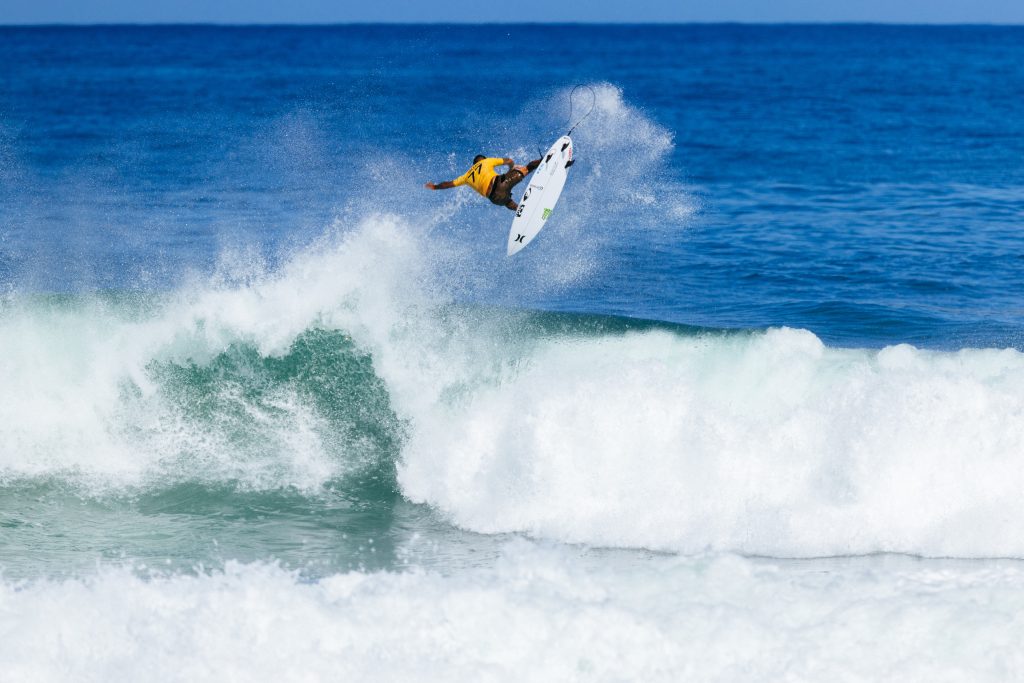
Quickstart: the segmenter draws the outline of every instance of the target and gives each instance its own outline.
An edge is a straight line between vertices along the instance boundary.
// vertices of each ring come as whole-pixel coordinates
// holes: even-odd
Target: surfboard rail
[[[542,229],[553,212],[564,187],[569,169],[574,164],[573,151],[573,141],[566,135],[558,139],[549,149],[542,158],[541,164],[532,173],[527,187],[520,201],[509,232],[507,248],[507,255],[511,256],[519,252],[533,240]]]

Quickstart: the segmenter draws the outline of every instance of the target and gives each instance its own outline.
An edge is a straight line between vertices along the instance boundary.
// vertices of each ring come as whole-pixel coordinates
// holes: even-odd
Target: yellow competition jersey
[[[495,167],[504,165],[503,159],[497,158],[486,158],[473,165],[469,171],[453,181],[454,186],[468,185],[481,195],[487,197],[491,188],[494,178],[499,174],[495,171]]]

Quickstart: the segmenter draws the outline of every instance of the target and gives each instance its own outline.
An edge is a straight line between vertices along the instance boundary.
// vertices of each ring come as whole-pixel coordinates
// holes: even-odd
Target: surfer
[[[425,187],[432,190],[449,189],[463,185],[467,185],[496,205],[504,206],[515,212],[519,206],[511,197],[512,189],[540,164],[541,159],[533,160],[525,166],[516,166],[512,159],[502,158],[490,158],[478,154],[474,159],[472,167],[465,173],[454,180],[437,183],[427,182]],[[496,173],[495,168],[504,165],[510,168],[503,174]]]

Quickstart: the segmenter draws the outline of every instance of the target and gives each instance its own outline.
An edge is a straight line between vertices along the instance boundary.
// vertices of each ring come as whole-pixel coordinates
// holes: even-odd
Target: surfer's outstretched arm
[[[424,186],[428,189],[434,190],[449,189],[457,186],[451,181],[444,181],[436,184],[431,182],[427,182]]]

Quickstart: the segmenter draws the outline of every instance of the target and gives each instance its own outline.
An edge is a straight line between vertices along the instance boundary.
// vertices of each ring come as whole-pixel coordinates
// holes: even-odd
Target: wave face
[[[7,481],[57,477],[94,490],[160,488],[183,482],[228,483],[248,490],[354,488],[385,478],[411,501],[428,504],[465,529],[483,533],[524,532],[536,537],[594,545],[693,552],[711,549],[777,556],[810,556],[894,552],[963,557],[1024,556],[1017,528],[1024,515],[1019,493],[1024,485],[1024,355],[1012,350],[921,351],[902,344],[877,351],[829,348],[808,331],[785,329],[730,334],[596,317],[529,313],[450,304],[442,270],[431,267],[424,239],[397,217],[376,217],[293,258],[282,270],[237,285],[206,285],[162,300],[131,303],[16,300],[0,316],[0,378],[8,389],[0,406],[0,475]]]
[[[609,561],[590,568],[561,553],[520,543],[510,547],[495,567],[446,576],[430,572],[340,574],[309,584],[272,565],[231,565],[211,575],[138,578],[126,570],[107,570],[90,579],[0,585],[0,666],[13,680],[96,681],[124,678],[160,681],[279,680],[461,680],[483,676],[488,680],[702,680],[829,680],[838,670],[855,679],[885,680],[896,672],[901,681],[1001,680],[1022,665],[1019,647],[1024,628],[1016,616],[1024,607],[1021,568],[1014,566],[891,567],[886,571],[860,567],[784,566],[735,558],[654,558],[631,566]]]

